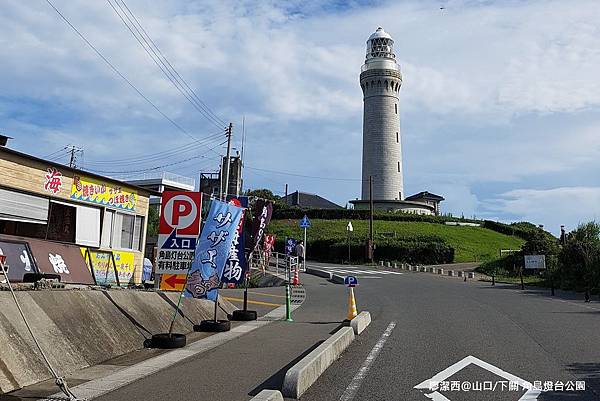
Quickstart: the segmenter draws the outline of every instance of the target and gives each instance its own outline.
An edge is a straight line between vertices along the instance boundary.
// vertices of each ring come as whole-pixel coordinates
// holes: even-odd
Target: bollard
[[[464,272],[462,271],[458,271],[457,274],[458,272],[458,277],[463,277],[464,276]]]
[[[453,270],[449,270],[448,272],[448,276],[454,277],[455,276],[455,272]]]
[[[468,278],[470,279],[474,279],[475,277],[475,273],[473,272],[469,272],[468,274]]]
[[[393,266],[394,269],[398,269],[398,264],[395,262]]]
[[[379,262],[380,267],[383,267],[384,266],[384,262],[382,261]]]
[[[387,261],[389,262],[386,262],[386,266],[387,268],[391,268],[391,262]]]
[[[444,269],[440,268],[438,270],[438,274],[443,275],[444,273]]]

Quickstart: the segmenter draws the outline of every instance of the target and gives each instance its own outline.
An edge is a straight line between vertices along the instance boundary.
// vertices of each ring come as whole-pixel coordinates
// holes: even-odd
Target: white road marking
[[[396,322],[392,321],[388,326],[363,363],[349,385],[340,398],[340,401],[349,401],[353,400],[364,379],[369,371],[372,364],[379,354],[396,325]]]

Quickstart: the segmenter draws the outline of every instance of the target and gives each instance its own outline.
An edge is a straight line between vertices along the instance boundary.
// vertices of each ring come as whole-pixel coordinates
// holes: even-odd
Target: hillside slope
[[[382,233],[396,233],[396,236],[408,238],[420,235],[438,236],[455,249],[454,262],[477,262],[498,259],[500,249],[519,249],[525,241],[520,238],[503,234],[487,229],[479,227],[464,227],[422,222],[402,222],[375,220],[374,224],[375,240],[382,237]],[[327,239],[336,239],[345,240],[347,236],[346,228],[348,221],[344,220],[327,220],[311,219],[312,226],[308,231],[308,240]],[[269,227],[269,232],[274,233],[280,239],[286,237],[302,238],[303,232],[298,226],[298,220],[273,220]],[[352,235],[355,239],[360,238],[364,239],[368,237],[369,222],[365,220],[352,221],[354,229]],[[310,259],[310,250],[308,255]]]

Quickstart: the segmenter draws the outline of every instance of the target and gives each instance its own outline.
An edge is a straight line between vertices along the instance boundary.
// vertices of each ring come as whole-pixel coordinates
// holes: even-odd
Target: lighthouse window
[[[399,160],[398,163],[398,172],[400,172],[401,168]]]
[[[400,133],[396,132],[396,140],[398,144],[399,142],[399,134]]]
[[[395,113],[398,114],[397,104],[395,104]]]

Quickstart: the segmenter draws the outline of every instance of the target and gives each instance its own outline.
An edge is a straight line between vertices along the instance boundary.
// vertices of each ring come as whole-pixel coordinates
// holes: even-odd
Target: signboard
[[[122,210],[135,211],[138,199],[137,193],[128,191],[117,185],[93,179],[83,177],[74,175],[70,198],[77,200]]]
[[[160,278],[160,290],[167,291],[175,291],[179,292],[183,291],[186,280],[186,274],[163,274]]]
[[[201,193],[197,192],[165,191],[162,195],[158,242],[158,252],[156,274],[187,274],[194,259],[194,254],[200,227]]]
[[[53,167],[49,167],[46,172],[44,179],[44,190],[52,193],[56,194],[61,191],[62,183],[62,175],[60,171]]]
[[[545,261],[545,255],[525,255],[524,257],[525,263],[524,265],[525,269],[544,269],[546,268]]]
[[[237,229],[234,234],[228,258],[223,273],[222,281],[226,283],[239,284],[244,280],[247,267],[245,252],[245,244],[243,232],[245,210],[243,210]],[[228,203],[240,207],[248,207],[248,198],[244,197],[236,198],[231,195],[227,197]]]
[[[348,232],[353,232],[353,226],[351,222],[348,222],[347,229]]]
[[[357,284],[358,286],[358,281],[356,277],[354,276],[346,276],[344,280],[344,284],[348,287],[355,287]]]
[[[304,216],[301,220],[299,224],[300,228],[309,228],[311,227],[311,223],[307,215],[304,215]]]
[[[293,238],[287,238],[286,242],[285,251],[287,257],[291,256],[295,252],[295,248],[297,244],[297,240]]]
[[[217,296],[217,290],[220,284],[224,268],[229,255],[233,238],[239,224],[243,209],[217,200],[213,200],[196,248],[192,267],[189,273],[184,295],[196,298],[207,298],[214,301]]]
[[[23,276],[27,273],[31,273],[35,272],[35,267],[31,255],[30,255],[25,242],[17,242],[0,240],[0,255],[5,256],[6,257],[5,266],[8,278],[13,282],[19,282],[23,281]]]
[[[92,285],[95,283],[91,273],[87,266],[79,247],[75,245],[71,245],[35,239],[27,239],[36,265],[40,273],[59,274],[61,277],[61,282],[80,284],[88,284]]]
[[[122,286],[126,286],[133,283],[133,276],[135,269],[133,252],[117,251],[104,251],[94,250],[83,247],[80,247],[81,252],[89,269],[93,270],[93,274],[97,285],[109,285],[117,284],[115,270],[118,277],[118,284]],[[112,258],[114,255],[114,265]],[[89,257],[87,254],[89,251]]]

